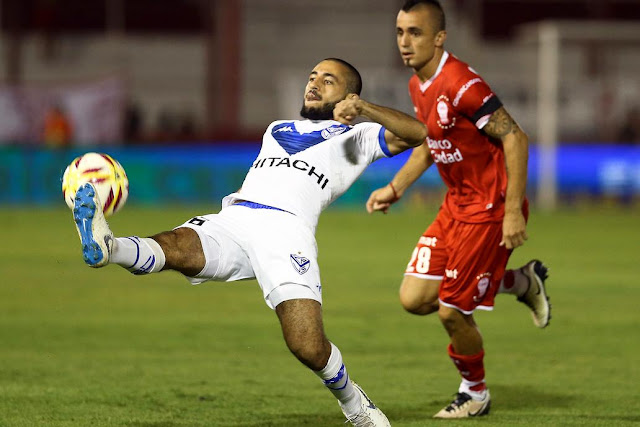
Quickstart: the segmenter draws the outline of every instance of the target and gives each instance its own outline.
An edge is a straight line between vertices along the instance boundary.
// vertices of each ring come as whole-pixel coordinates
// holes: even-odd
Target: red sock
[[[460,355],[455,353],[451,344],[448,345],[448,353],[463,378],[474,385],[470,387],[471,390],[480,392],[486,389],[486,385],[484,381],[485,373],[483,361],[484,355],[484,350],[482,350],[478,353],[473,355]]]
[[[506,289],[504,290],[509,290],[514,286],[515,282],[515,275],[513,270],[506,270],[502,280],[502,286]]]

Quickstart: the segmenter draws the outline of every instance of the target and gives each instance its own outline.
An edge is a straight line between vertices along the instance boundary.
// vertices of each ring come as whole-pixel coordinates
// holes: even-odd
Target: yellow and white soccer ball
[[[83,184],[89,182],[93,184],[96,189],[103,208],[104,216],[110,216],[123,207],[128,197],[129,185],[126,173],[120,163],[107,154],[101,153],[89,152],[73,160],[65,170],[62,181],[62,189],[65,201],[69,207],[73,209],[76,191]]]

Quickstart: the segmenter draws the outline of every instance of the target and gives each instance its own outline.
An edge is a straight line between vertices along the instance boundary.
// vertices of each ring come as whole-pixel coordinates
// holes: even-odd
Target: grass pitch
[[[115,266],[96,271],[84,266],[70,213],[67,209],[1,209],[0,214],[3,233],[0,248],[0,426],[122,426],[155,427],[192,426],[341,426],[344,420],[335,400],[314,375],[290,355],[282,339],[275,314],[265,306],[255,281],[191,286],[179,275],[170,272],[138,278]],[[462,421],[432,421],[431,416],[452,398],[460,378],[446,354],[447,337],[436,317],[415,317],[403,312],[397,300],[397,289],[413,245],[435,212],[401,210],[385,215],[368,216],[363,212],[329,211],[322,217],[318,231],[327,334],[341,349],[352,378],[356,379],[396,426],[458,425],[509,426],[630,426],[639,424],[640,296],[640,216],[637,212],[610,209],[565,211],[548,216],[533,213],[529,228],[530,240],[512,256],[510,267],[539,256],[552,268],[548,288],[553,306],[553,320],[545,331],[534,328],[526,308],[508,296],[499,296],[496,311],[476,316],[485,338],[487,379],[494,400],[490,416]],[[117,235],[147,235],[176,226],[195,214],[207,213],[207,208],[146,209],[129,206],[110,221]]]

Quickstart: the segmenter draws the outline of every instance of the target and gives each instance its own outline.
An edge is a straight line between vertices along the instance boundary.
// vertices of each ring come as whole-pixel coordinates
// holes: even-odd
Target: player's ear
[[[357,97],[357,95],[353,93],[347,91],[344,96],[341,100],[341,101],[346,100],[352,99],[354,95]]]
[[[442,47],[444,44],[447,35],[446,30],[442,30],[437,33],[435,37],[434,43],[436,47]]]

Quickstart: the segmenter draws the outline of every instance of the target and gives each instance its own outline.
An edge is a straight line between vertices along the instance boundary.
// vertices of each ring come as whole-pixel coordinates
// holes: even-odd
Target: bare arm
[[[349,124],[358,116],[364,116],[375,122],[380,124],[386,128],[385,137],[389,151],[393,154],[397,154],[409,148],[418,146],[424,142],[427,136],[427,130],[425,125],[411,116],[396,110],[370,103],[361,99],[355,94],[349,94],[346,99],[338,103],[334,109],[334,119],[342,123]]]
[[[504,148],[507,174],[507,184],[505,204],[505,216],[503,222],[503,236],[501,245],[505,245],[508,250],[522,245],[527,238],[526,224],[522,210],[522,206],[525,196],[527,177],[528,149],[528,138],[509,114],[503,106],[493,113],[489,121],[482,130],[492,138],[501,140]]]
[[[372,192],[366,204],[367,211],[371,213],[375,211],[381,211],[385,213],[393,203],[400,199],[405,192],[433,163],[429,148],[426,142],[421,145],[414,148],[408,160],[396,174],[389,184]]]
[[[391,181],[392,184],[397,193],[399,199],[411,185],[433,164],[433,160],[431,156],[430,150],[426,142],[421,145],[414,148],[409,158],[400,170],[399,170]]]
[[[396,175],[390,184],[373,192],[367,202],[366,206],[369,213],[376,211],[386,212],[390,205],[397,201],[408,187],[419,178],[422,173],[432,164],[429,148],[425,142],[427,135],[427,128],[422,122],[400,111],[370,103],[361,99],[356,94],[350,94],[334,108],[334,119],[346,124],[351,123],[357,116],[364,116],[380,124],[386,128],[384,136],[389,150],[392,154],[397,154],[410,148],[415,147],[408,161]]]

